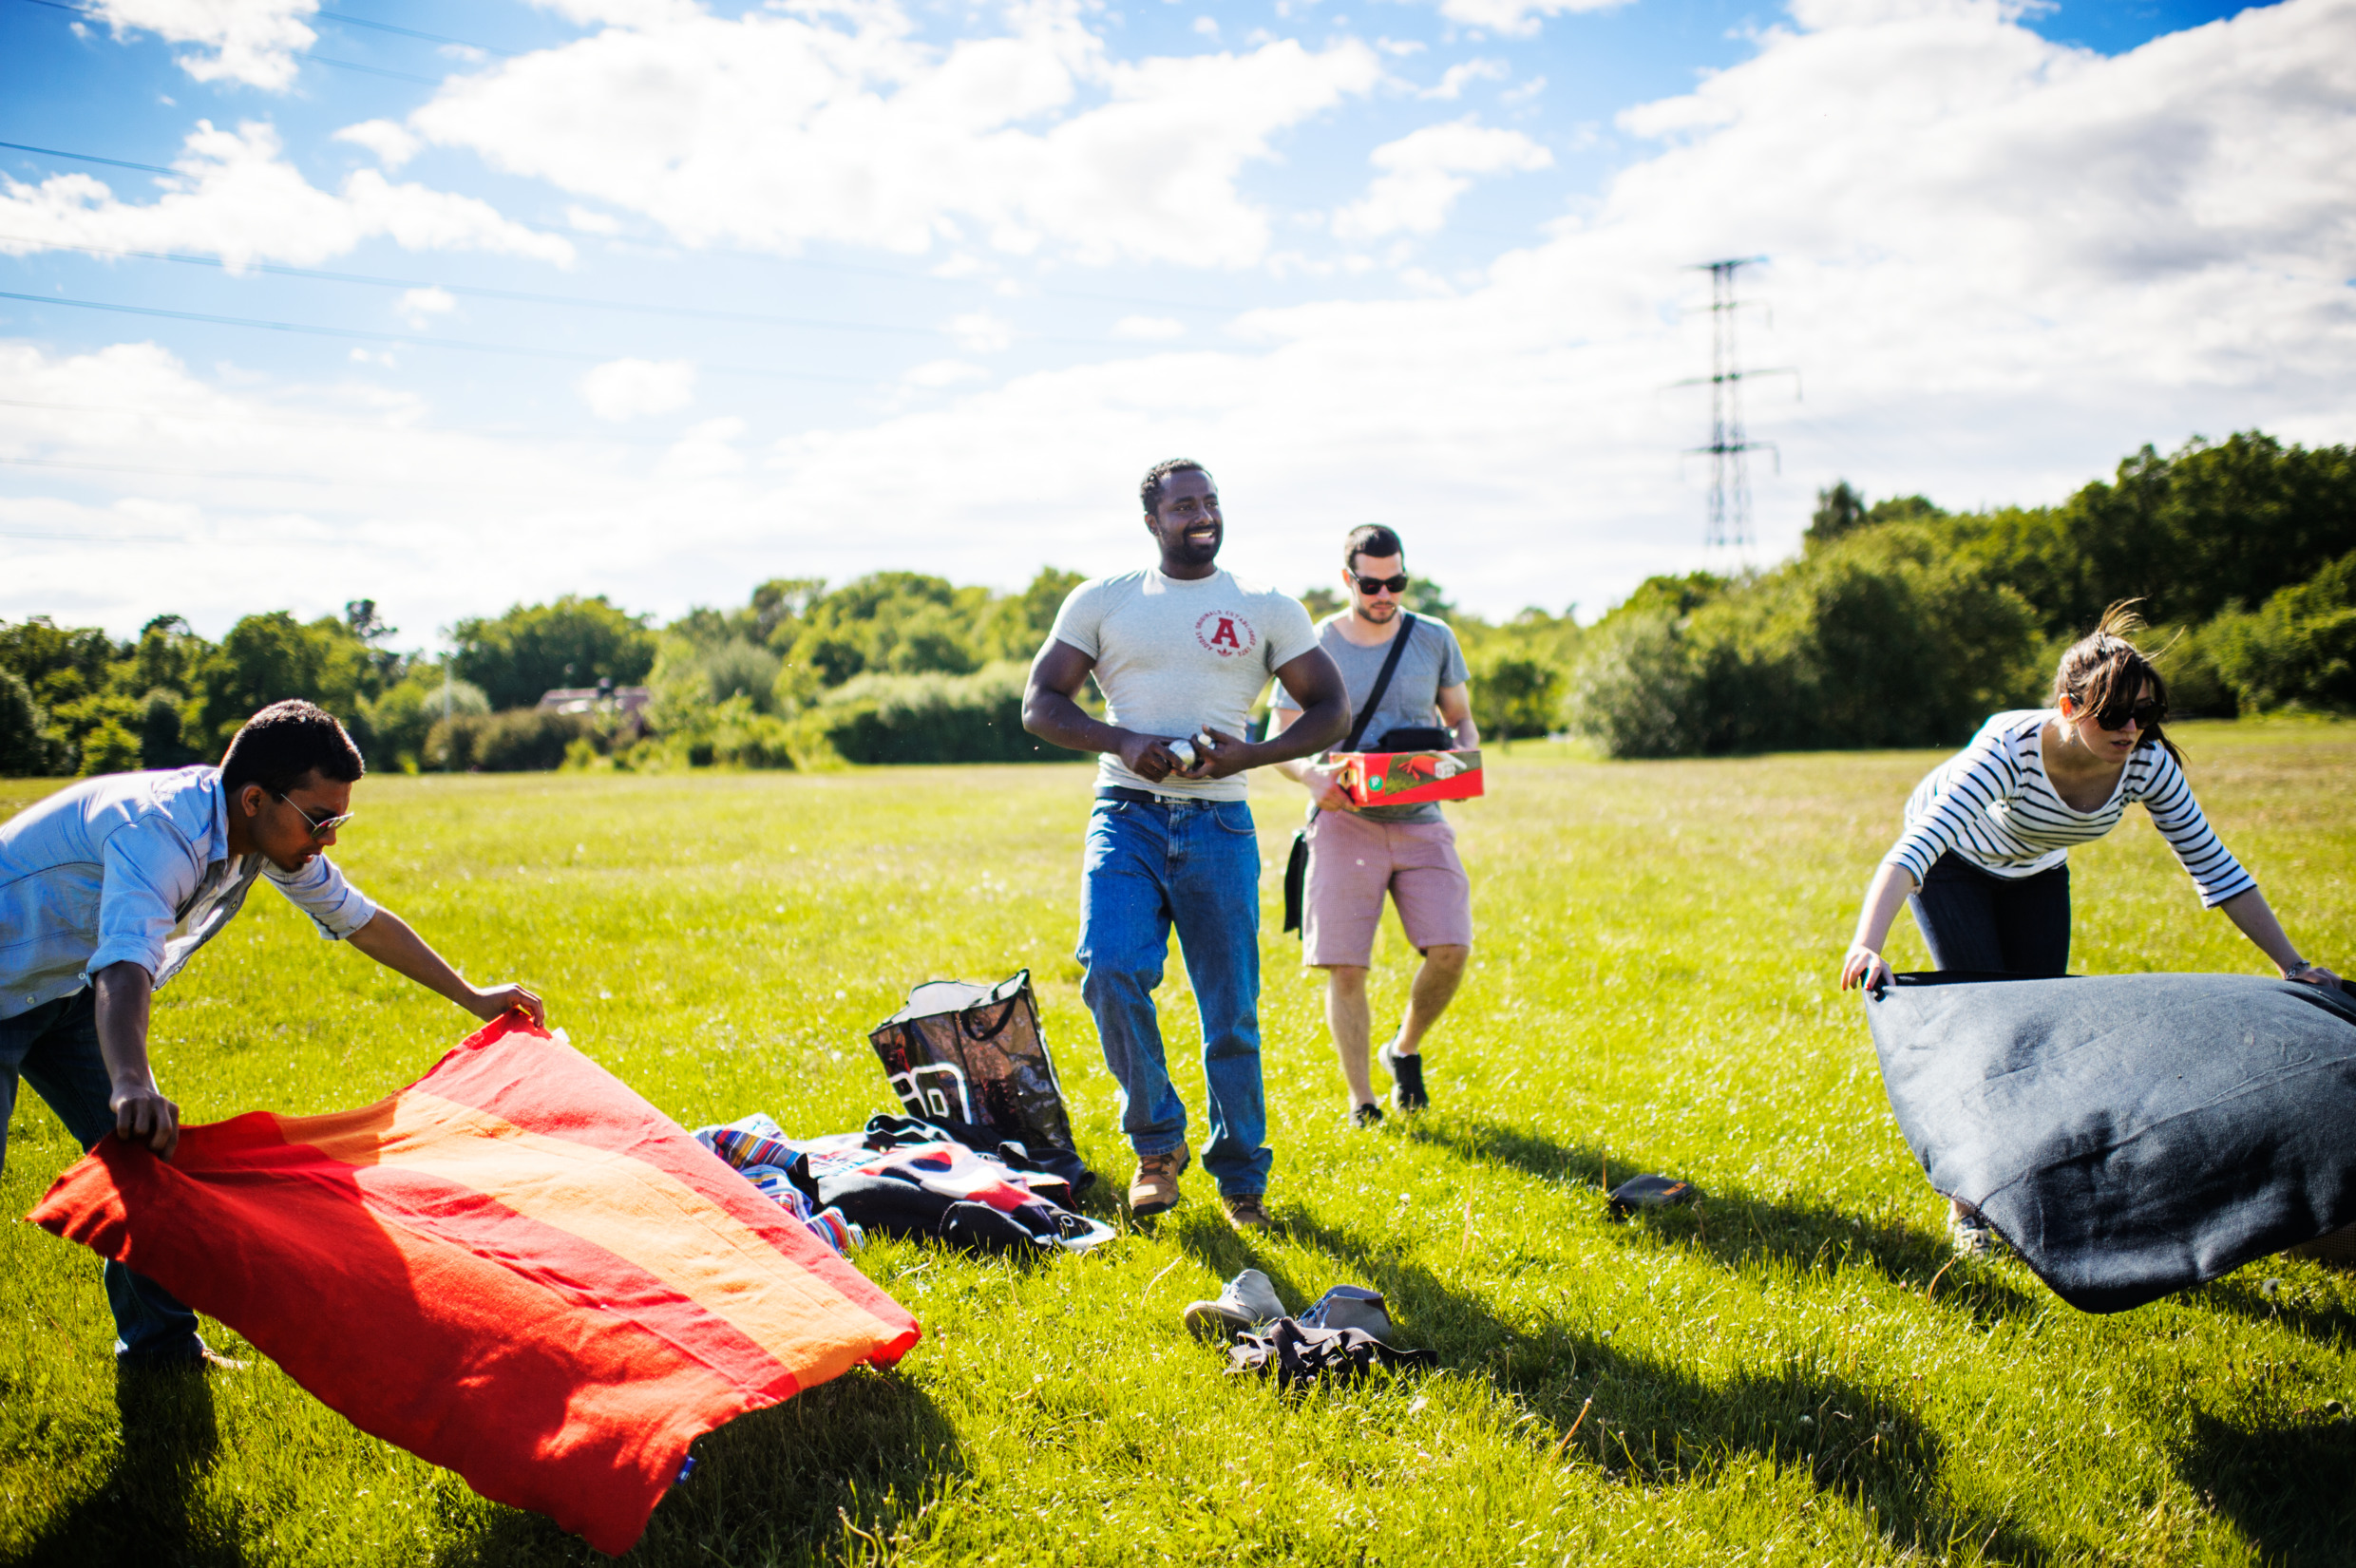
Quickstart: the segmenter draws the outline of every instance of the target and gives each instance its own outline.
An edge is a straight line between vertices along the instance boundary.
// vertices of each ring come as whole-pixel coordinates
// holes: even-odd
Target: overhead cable
[[[1,291],[0,299],[206,324],[373,343],[501,354],[599,365],[622,355],[487,343],[258,319]],[[779,380],[864,387],[884,386],[871,378],[846,377],[756,367],[699,364],[698,368],[707,372]]]

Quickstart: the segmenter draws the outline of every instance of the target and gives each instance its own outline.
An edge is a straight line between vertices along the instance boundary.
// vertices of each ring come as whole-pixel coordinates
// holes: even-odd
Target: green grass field
[[[1281,860],[1301,798],[1283,780],[1259,778],[1275,1236],[1248,1243],[1227,1230],[1199,1169],[1178,1212],[1094,1255],[1017,1265],[881,1241],[857,1261],[922,1320],[927,1337],[891,1374],[864,1370],[712,1435],[633,1556],[648,1563],[1295,1561],[1318,1563],[2282,1562],[2356,1561],[2356,1278],[2282,1258],[2125,1315],[2080,1315],[2010,1262],[1948,1263],[1941,1214],[1890,1118],[1859,1005],[1831,989],[1856,899],[1928,753],[1609,765],[1530,745],[1493,761],[1491,799],[1456,808],[1481,936],[1464,995],[1428,1049],[1434,1110],[1354,1132],[1295,942],[1275,935]],[[864,1036],[916,981],[1034,972],[1085,1157],[1107,1177],[1090,1209],[1113,1219],[1129,1165],[1071,956],[1088,772],[1067,765],[797,775],[370,779],[337,859],[476,978],[519,977],[542,990],[573,1042],[688,1126],[766,1108],[798,1133],[846,1129],[891,1102]],[[54,1563],[560,1563],[594,1557],[572,1539],[347,1426],[265,1362],[174,1394],[118,1393],[95,1260],[23,1223],[0,1228],[0,1557]],[[191,1121],[351,1106],[399,1088],[472,1028],[455,1010],[333,945],[266,891],[158,1002],[158,1071]],[[2335,726],[2186,726],[2195,788],[2309,956],[2356,966],[2356,731]],[[1436,1349],[1445,1370],[1284,1399],[1183,1333],[1178,1310],[1254,1264],[1296,1305],[1344,1280],[1383,1289],[1408,1343]],[[2263,960],[2196,897],[2142,816],[2076,859],[2077,968],[2258,972]],[[17,1107],[0,1203],[21,1216],[76,1152],[29,1091]],[[1711,1200],[1663,1220],[1608,1223],[1599,1183],[1648,1169],[1696,1179]],[[1188,1103],[1202,1104],[1192,1008],[1174,963],[1163,1014]],[[1407,955],[1394,925],[1378,953],[1378,1026],[1399,1006]],[[0,784],[0,814],[50,786]],[[1924,962],[1902,918],[1898,967]]]

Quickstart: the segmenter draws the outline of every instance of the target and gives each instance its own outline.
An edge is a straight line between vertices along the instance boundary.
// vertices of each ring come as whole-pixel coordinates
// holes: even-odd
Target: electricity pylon
[[[1679,385],[1696,385],[1706,379],[1711,388],[1711,433],[1708,444],[1686,450],[1713,456],[1713,471],[1705,542],[1708,546],[1746,548],[1751,544],[1751,502],[1747,471],[1747,453],[1758,448],[1771,451],[1779,473],[1779,451],[1775,443],[1749,439],[1741,407],[1740,385],[1746,378],[1798,373],[1788,368],[1744,370],[1738,364],[1737,312],[1743,303],[1736,298],[1738,269],[1765,260],[1756,255],[1698,264],[1693,270],[1708,270],[1712,280],[1712,372],[1708,378],[1692,378]]]

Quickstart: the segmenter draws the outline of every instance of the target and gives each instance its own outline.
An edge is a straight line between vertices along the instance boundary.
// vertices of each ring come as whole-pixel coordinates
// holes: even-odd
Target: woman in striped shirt
[[[2066,971],[2070,932],[2067,849],[2110,832],[2130,803],[2140,801],[2194,881],[2205,907],[2218,907],[2290,978],[2339,989],[2339,977],[2299,956],[2255,883],[2213,832],[2184,780],[2180,754],[2162,733],[2166,686],[2146,656],[2127,639],[2142,623],[2127,604],[2109,609],[2095,633],[2071,646],[2059,661],[2051,708],[2001,713],[1988,720],[1967,746],[1925,776],[1908,802],[1905,831],[1887,855],[1867,895],[1841,973],[1841,986],[1878,990],[1890,976],[1880,952],[1900,903],[1910,904],[1937,968],[2060,976]]]

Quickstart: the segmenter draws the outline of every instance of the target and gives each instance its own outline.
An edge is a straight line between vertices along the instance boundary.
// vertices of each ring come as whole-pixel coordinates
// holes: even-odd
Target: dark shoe
[[[1383,1112],[1379,1104],[1366,1103],[1356,1106],[1349,1114],[1348,1121],[1356,1128],[1366,1128],[1378,1125],[1383,1120]]]
[[[1396,1106],[1402,1111],[1427,1109],[1431,1102],[1424,1086],[1420,1054],[1400,1055],[1395,1051],[1396,1039],[1381,1048],[1378,1057],[1396,1081],[1392,1098]]]
[[[1129,1190],[1129,1201],[1133,1217],[1145,1218],[1161,1214],[1175,1206],[1180,1198],[1179,1178],[1190,1162],[1189,1152],[1184,1146],[1165,1152],[1140,1157],[1135,1176]]]
[[[1264,1195],[1260,1193],[1222,1194],[1222,1201],[1228,1221],[1238,1232],[1260,1233],[1269,1230],[1270,1221],[1264,1206]]]

